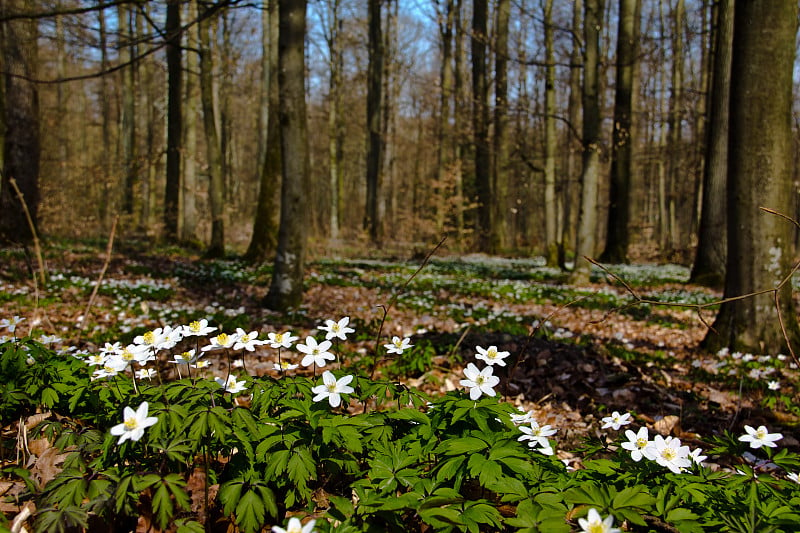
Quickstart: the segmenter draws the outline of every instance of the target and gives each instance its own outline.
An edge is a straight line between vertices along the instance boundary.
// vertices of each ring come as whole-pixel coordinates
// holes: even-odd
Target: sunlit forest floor
[[[44,287],[34,284],[35,259],[21,250],[5,250],[0,261],[0,318],[25,317],[17,334],[38,336],[65,351],[96,353],[105,343],[126,342],[151,329],[206,318],[223,331],[292,332],[301,339],[314,334],[325,320],[348,317],[355,332],[342,348],[344,366],[369,374],[377,354],[381,374],[433,395],[459,387],[461,369],[474,359],[477,345],[511,352],[510,364],[497,372],[503,381],[498,393],[537,413],[537,419],[558,428],[561,453],[568,461],[585,436],[597,434],[600,419],[614,411],[629,411],[643,424],[691,443],[747,424],[783,430],[784,446],[797,447],[798,369],[782,354],[706,354],[698,348],[717,307],[706,307],[699,317],[696,308],[636,303],[634,295],[649,301],[693,305],[714,303],[722,295],[687,283],[688,269],[674,265],[611,265],[594,271],[591,286],[569,286],[564,272],[544,266],[543,259],[507,259],[481,256],[435,257],[418,273],[421,262],[330,258],[308,264],[304,307],[288,315],[265,310],[260,303],[268,288],[271,267],[253,267],[237,260],[207,261],[178,248],[147,251],[134,244],[117,244],[98,292],[84,320],[92,291],[106,262],[104,246],[66,242],[49,244],[45,251],[48,279]],[[257,376],[274,372],[275,351],[264,346],[245,357],[246,371]],[[394,336],[409,336],[416,349],[398,356],[387,356],[382,346]],[[207,377],[224,375],[225,361],[212,360]],[[627,289],[614,276],[626,281]]]

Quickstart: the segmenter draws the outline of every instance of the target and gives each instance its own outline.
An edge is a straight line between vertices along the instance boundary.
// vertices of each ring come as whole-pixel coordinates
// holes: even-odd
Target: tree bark
[[[305,65],[304,44],[306,21],[306,0],[279,0],[279,77],[282,178],[280,223],[278,245],[270,288],[264,302],[267,308],[285,311],[299,306],[302,302],[307,220],[308,207],[306,202],[309,182],[309,155],[306,120],[305,87]]]
[[[135,66],[130,64],[120,72],[122,97],[120,129],[122,188],[121,208],[123,213],[127,215],[132,215],[134,211],[134,190],[137,171],[135,147],[136,143],[135,112],[136,113],[134,94],[135,86]],[[129,63],[134,56],[133,51],[133,35],[131,19],[132,13],[127,5],[117,4],[117,16],[119,23],[119,58],[121,63]]]
[[[267,109],[264,125],[265,144],[262,157],[259,161],[260,167],[259,194],[251,239],[245,258],[249,261],[258,263],[266,261],[269,255],[274,252],[277,244],[277,235],[278,225],[276,215],[278,211],[278,198],[276,194],[279,190],[281,179],[281,152],[280,129],[278,117],[280,104],[277,75],[278,69],[278,25],[279,21],[277,0],[265,0],[269,5],[262,13],[262,31],[267,34],[266,42],[262,40],[262,78],[267,85],[261,89],[266,93],[266,102],[261,102]]]
[[[329,83],[329,105],[328,128],[329,167],[330,203],[329,234],[332,239],[338,239],[340,232],[340,209],[341,197],[340,193],[343,179],[343,161],[344,127],[342,117],[342,78],[343,74],[342,25],[343,21],[340,12],[340,0],[328,0],[328,24],[326,40],[328,44],[330,76]]]
[[[582,130],[581,110],[581,70],[580,65],[582,57],[581,22],[583,7],[582,0],[575,0],[573,7],[572,30],[573,35],[570,65],[568,108],[567,112],[570,127],[567,132],[567,166],[565,184],[563,188],[563,203],[564,207],[561,243],[559,250],[559,264],[562,269],[566,268],[566,262],[567,250],[577,250],[577,228],[580,198],[580,175],[581,171],[580,156],[580,140],[575,138],[575,133]]]
[[[704,167],[701,214],[696,255],[690,278],[691,282],[714,287],[722,287],[725,279],[725,265],[727,252],[726,225],[726,184],[728,168],[728,143],[732,48],[734,0],[719,0],[718,5],[716,30],[714,32],[714,52],[712,61],[711,89],[706,147],[706,161]]]
[[[225,252],[224,227],[224,216],[225,194],[223,171],[223,155],[215,117],[215,110],[216,104],[213,85],[213,72],[214,68],[209,34],[210,30],[210,19],[206,18],[199,23],[200,65],[200,84],[208,171],[210,180],[209,189],[209,196],[212,226],[211,231],[211,240],[205,255],[209,257],[223,257]]]
[[[472,67],[473,129],[475,180],[475,186],[477,194],[477,222],[476,229],[478,251],[492,253],[496,251],[495,247],[492,215],[493,201],[491,182],[491,156],[489,140],[489,111],[487,103],[488,89],[486,55],[487,44],[488,6],[487,0],[474,0],[473,7],[471,44]]]
[[[557,147],[556,128],[555,60],[554,41],[554,30],[552,22],[552,14],[553,0],[546,0],[544,7],[544,34],[546,63],[545,70],[545,106],[544,179],[545,242],[545,255],[548,266],[557,266],[558,260],[557,211],[556,188],[556,151]]]
[[[0,183],[0,244],[28,244],[34,240],[17,193],[10,187],[9,180],[14,179],[21,192],[34,223],[38,221],[40,146],[39,117],[39,100],[37,86],[28,80],[37,78],[38,51],[36,21],[19,19],[2,23],[2,64],[4,68],[3,86],[3,122],[5,127],[3,150],[3,171]],[[0,14],[8,15],[26,10],[27,4],[26,0],[9,0],[0,5]]]
[[[786,220],[759,210],[762,205],[785,215],[793,212],[793,197],[792,84],[798,9],[797,2],[776,2],[769,0],[737,0],[735,4],[731,76],[730,107],[729,168],[727,189],[728,253],[724,297],[728,298],[778,286],[789,273],[793,259],[793,228]],[[713,350],[725,347],[733,350],[775,354],[787,349],[780,325],[781,317],[786,327],[790,343],[796,350],[800,333],[792,300],[792,289],[789,281],[778,291],[779,305],[770,293],[724,303],[704,342],[706,347]]]
[[[592,267],[585,257],[594,257],[596,245],[595,229],[597,222],[597,197],[598,193],[600,141],[601,126],[598,89],[599,75],[599,37],[602,24],[603,0],[584,0],[584,32],[585,51],[582,99],[583,107],[583,169],[581,177],[581,195],[575,267],[570,279],[574,283],[588,283]]]
[[[378,245],[381,241],[379,211],[380,183],[384,141],[381,137],[382,107],[383,41],[381,27],[381,6],[382,0],[368,0],[368,49],[367,98],[366,106],[367,126],[366,173],[366,211],[363,226],[373,244]]]
[[[198,178],[197,168],[198,154],[197,119],[201,104],[201,99],[199,83],[199,30],[199,24],[187,33],[187,44],[190,49],[186,57],[187,76],[185,85],[186,97],[186,115],[184,121],[183,181],[180,195],[182,216],[180,226],[180,237],[182,242],[195,245],[198,241],[197,232],[197,208],[196,201]],[[188,4],[189,20],[196,20],[198,16],[198,3],[193,1]]]
[[[638,0],[619,0],[619,26],[617,40],[617,61],[614,117],[612,135],[612,157],[610,183],[610,202],[608,214],[607,237],[604,251],[600,258],[603,262],[616,263],[628,263],[629,232],[631,197],[632,162],[635,137],[632,132],[635,95],[633,91],[633,75],[638,54],[637,48],[639,22],[636,16],[638,9]]]
[[[166,173],[164,208],[163,218],[166,238],[178,239],[179,204],[180,186],[181,182],[182,122],[183,118],[182,101],[182,66],[180,8],[181,0],[167,0],[166,19],[165,29],[167,41],[166,49],[167,65],[167,130]]]
[[[441,50],[441,58],[439,78],[440,85],[439,106],[439,112],[437,122],[437,148],[436,179],[434,193],[442,202],[446,202],[447,181],[448,173],[452,171],[451,162],[452,157],[451,102],[453,94],[453,74],[452,57],[453,31],[455,11],[455,0],[446,0],[444,12],[437,12]],[[436,228],[439,233],[444,231],[446,214],[445,209],[438,209],[435,216]]]

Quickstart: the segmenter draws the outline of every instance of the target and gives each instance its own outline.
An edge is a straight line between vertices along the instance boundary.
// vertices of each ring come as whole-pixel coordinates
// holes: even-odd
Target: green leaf
[[[435,451],[444,455],[457,455],[466,454],[486,449],[489,445],[484,441],[474,437],[460,437],[462,438],[457,438],[445,440],[437,447]]]
[[[235,517],[237,525],[246,533],[255,532],[259,531],[261,527],[264,523],[266,510],[264,504],[257,494],[253,491],[248,491],[242,495],[236,506]]]
[[[205,533],[205,529],[204,525],[196,521],[192,520],[182,519],[178,519],[175,523],[177,527],[176,533]]]
[[[688,520],[698,520],[699,516],[688,509],[682,508],[675,508],[668,513],[666,517],[667,522],[671,523],[676,522]]]
[[[656,500],[641,486],[635,486],[633,487],[628,487],[619,492],[613,499],[612,503],[612,507],[616,509],[624,507],[634,507],[643,510],[650,510]]]
[[[161,484],[155,492],[152,499],[152,503],[157,525],[162,529],[166,527],[173,515],[174,508],[170,493],[166,484]]]
[[[444,508],[434,507],[436,508],[421,509],[418,513],[421,519],[435,528],[443,528],[452,525],[460,526],[464,525],[460,511],[449,508]]]

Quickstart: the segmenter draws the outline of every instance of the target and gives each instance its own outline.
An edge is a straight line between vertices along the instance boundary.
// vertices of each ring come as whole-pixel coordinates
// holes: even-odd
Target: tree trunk
[[[212,226],[210,246],[205,254],[209,257],[223,257],[225,252],[224,229],[224,216],[225,194],[223,171],[223,156],[215,116],[215,110],[216,104],[213,85],[213,71],[214,67],[209,33],[211,24],[209,18],[205,18],[198,25],[200,50],[200,84],[208,171],[210,180],[209,189],[209,196]]]
[[[728,143],[733,23],[734,0],[719,0],[718,5],[716,29],[714,33],[714,52],[712,61],[711,89],[706,147],[706,161],[704,167],[701,214],[696,255],[690,279],[691,282],[714,287],[722,287],[725,279],[726,245],[726,181],[728,169]]]
[[[440,103],[437,124],[437,148],[436,179],[434,193],[439,202],[446,203],[447,197],[448,173],[452,171],[451,162],[452,157],[451,104],[453,92],[453,77],[452,56],[453,29],[455,12],[455,0],[446,0],[445,12],[437,12],[439,31],[439,36],[441,40],[440,89],[439,99]],[[435,216],[437,232],[442,233],[445,227],[446,209],[438,209]]]
[[[475,186],[477,193],[477,222],[476,229],[478,251],[492,253],[496,251],[493,240],[492,202],[493,200],[491,184],[491,157],[489,141],[489,111],[487,103],[488,89],[486,55],[487,43],[488,5],[487,0],[475,0],[473,4],[472,30],[471,41],[473,105],[473,130],[475,177]]]
[[[639,20],[635,17],[638,11],[638,0],[619,0],[619,25],[617,43],[617,61],[614,114],[612,141],[612,157],[610,187],[610,199],[605,250],[601,256],[602,261],[612,263],[628,263],[628,258],[632,166],[634,142],[635,137],[632,131],[634,106],[633,75],[638,54],[637,49]]]
[[[373,244],[378,245],[381,239],[379,214],[380,182],[384,141],[381,137],[381,130],[383,55],[383,41],[381,27],[381,0],[368,0],[368,51],[367,96],[366,109],[367,116],[366,183],[367,187],[366,196],[366,212],[363,226]]]
[[[735,2],[732,66],[730,100],[729,174],[727,187],[728,231],[728,255],[724,297],[728,298],[778,286],[790,272],[793,255],[793,228],[786,220],[759,210],[762,205],[785,215],[792,213],[794,193],[793,185],[792,96],[798,9],[797,2],[776,2],[769,0],[749,0]],[[712,351],[724,346],[734,350],[773,355],[787,349],[780,325],[781,317],[786,327],[791,345],[796,348],[800,333],[792,300],[792,287],[789,281],[778,291],[779,303],[777,307],[772,293],[724,303],[704,343]]]
[[[304,43],[306,20],[306,0],[279,0],[279,77],[282,178],[280,224],[277,250],[271,284],[263,305],[269,308],[283,311],[300,306],[302,301],[307,219],[308,207],[306,202],[309,180],[309,153],[306,124]]]
[[[264,136],[266,142],[262,157],[258,162],[261,170],[258,201],[251,239],[245,258],[252,262],[264,262],[277,246],[277,232],[278,226],[275,215],[278,210],[278,199],[276,195],[281,181],[281,152],[280,129],[278,114],[280,105],[277,79],[278,65],[278,0],[265,0],[269,7],[262,12],[262,31],[268,35],[266,42],[262,40],[262,78],[266,84],[262,89],[267,96],[266,102],[262,102],[267,108]]]
[[[510,0],[498,0],[496,8],[495,48],[495,97],[494,120],[494,169],[492,181],[492,199],[493,211],[492,215],[493,243],[492,247],[496,253],[506,248],[506,220],[510,151],[508,129],[508,91],[509,23],[511,7]]]
[[[559,253],[559,263],[562,269],[566,267],[567,250],[577,250],[577,227],[580,197],[580,188],[579,183],[581,169],[579,151],[580,139],[576,139],[576,133],[582,129],[581,110],[581,71],[580,64],[582,59],[581,42],[581,22],[583,6],[582,0],[575,0],[573,7],[572,31],[573,35],[570,62],[569,92],[567,113],[570,127],[567,132],[567,161],[566,182],[563,188],[563,203],[564,207],[562,232]]]
[[[15,180],[34,223],[38,221],[40,146],[38,89],[36,85],[28,80],[37,78],[38,49],[37,42],[37,26],[35,21],[22,18],[4,22],[2,26],[2,64],[4,69],[3,84],[3,122],[5,127],[3,150],[3,170],[0,185],[0,244],[28,244],[34,240],[17,193],[10,187],[9,179]],[[7,15],[22,12],[28,5],[25,0],[9,0],[0,5],[0,14]]]
[[[99,92],[97,96],[99,103],[101,119],[101,145],[107,148],[99,151],[98,169],[100,190],[97,201],[98,211],[97,216],[104,232],[109,226],[109,210],[112,199],[111,191],[112,187],[111,181],[113,173],[111,167],[111,156],[113,143],[111,137],[111,100],[106,75],[99,78]],[[101,61],[101,70],[106,71],[109,67],[107,46],[106,15],[103,5],[105,0],[100,0],[100,8],[98,12],[98,33]]]
[[[182,180],[181,171],[182,135],[182,68],[180,8],[181,0],[167,0],[166,19],[165,31],[167,40],[166,50],[167,64],[167,125],[166,176],[163,221],[165,228],[165,237],[174,239],[178,238],[179,202],[180,185]]]
[[[464,54],[464,33],[461,29],[462,0],[456,0],[454,18],[454,51],[453,76],[454,86],[453,129],[455,133],[454,178],[454,195],[456,204],[455,209],[455,229],[457,245],[463,244],[464,238],[464,212],[465,208],[463,178],[463,160],[465,151],[464,116],[466,101],[465,95],[464,70],[465,61]]]
[[[583,104],[583,169],[581,177],[581,195],[575,267],[570,280],[574,283],[588,283],[592,267],[586,258],[594,256],[596,244],[595,230],[597,223],[597,202],[600,160],[599,161],[601,124],[599,108],[599,94],[598,90],[599,72],[599,38],[602,22],[603,0],[584,0],[584,32],[585,52],[582,100]]]
[[[183,162],[184,168],[181,195],[182,217],[180,227],[180,238],[184,243],[193,244],[198,243],[197,230],[197,208],[196,203],[198,176],[197,171],[198,149],[197,126],[197,118],[201,105],[201,97],[198,79],[199,65],[199,23],[196,28],[192,28],[187,34],[187,44],[190,49],[186,57],[187,74],[186,81],[186,114],[184,122],[184,152]],[[198,14],[198,5],[195,1],[188,3],[189,20],[197,20]]]
[[[340,12],[340,0],[329,0],[329,6],[327,36],[330,64],[328,134],[329,154],[330,213],[329,232],[331,239],[338,239],[340,231],[340,208],[341,198],[340,194],[343,178],[343,159],[344,127],[342,117],[342,89],[343,63],[342,37],[341,32],[343,23]]]
[[[545,72],[545,100],[544,185],[545,239],[545,255],[548,266],[556,266],[558,262],[557,212],[556,187],[556,151],[557,147],[556,128],[555,60],[554,41],[554,30],[552,22],[552,14],[553,0],[546,0],[544,7],[544,34],[546,63]]]
[[[122,98],[120,130],[122,186],[121,203],[122,212],[127,215],[132,215],[134,211],[134,190],[137,171],[135,147],[136,143],[135,112],[136,112],[134,95],[135,85],[135,66],[131,64],[121,70],[121,82]],[[117,4],[117,16],[119,23],[120,40],[119,45],[120,50],[119,57],[121,63],[130,63],[133,57],[133,35],[131,19],[132,13],[129,7],[123,4]]]
[[[672,14],[672,62],[667,132],[667,147],[668,153],[666,183],[666,204],[667,227],[665,247],[666,254],[671,254],[679,250],[682,246],[680,235],[681,231],[678,225],[678,184],[681,179],[682,167],[682,137],[681,132],[683,116],[683,81],[684,55],[683,28],[685,13],[684,0],[678,0]]]
[[[383,108],[382,113],[381,136],[383,149],[382,162],[381,183],[378,201],[378,218],[380,222],[379,235],[387,236],[384,226],[388,210],[388,219],[392,221],[388,229],[388,237],[394,241],[396,237],[397,226],[395,217],[397,201],[396,168],[396,141],[397,119],[395,105],[400,95],[396,92],[399,88],[397,70],[399,66],[396,47],[398,40],[397,27],[398,1],[386,0],[387,4],[385,27],[383,34],[383,49],[382,102]]]

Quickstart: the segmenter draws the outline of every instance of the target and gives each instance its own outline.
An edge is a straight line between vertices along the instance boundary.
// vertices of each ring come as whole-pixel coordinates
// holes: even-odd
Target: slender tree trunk
[[[451,163],[452,149],[451,145],[452,135],[450,122],[451,118],[451,102],[453,90],[452,46],[453,38],[453,28],[455,12],[455,0],[446,0],[445,11],[437,13],[439,32],[441,43],[440,86],[440,106],[437,124],[437,175],[435,183],[434,195],[444,204],[447,200],[446,196],[448,177],[448,173],[452,171]],[[446,214],[444,209],[437,209],[436,214],[436,228],[439,233],[444,231]]]
[[[101,118],[101,142],[105,149],[99,151],[99,163],[100,187],[98,202],[98,217],[103,230],[108,229],[109,215],[109,209],[112,199],[111,191],[112,187],[111,180],[112,180],[111,157],[113,143],[111,137],[111,100],[106,76],[102,76],[99,81],[99,92],[98,96]],[[107,70],[109,65],[108,59],[106,21],[106,14],[103,8],[104,0],[100,0],[101,9],[98,10],[98,30],[101,61],[101,71]]]
[[[453,70],[454,92],[453,127],[455,138],[454,173],[455,189],[454,193],[456,205],[455,210],[455,229],[457,245],[463,244],[464,238],[464,212],[465,204],[463,180],[463,162],[465,150],[464,117],[466,104],[464,76],[464,33],[461,29],[462,0],[456,0],[454,18],[454,57]]]
[[[307,220],[307,206],[306,202],[309,179],[309,155],[306,120],[305,87],[305,62],[304,47],[306,11],[306,0],[279,0],[279,74],[282,177],[280,227],[272,280],[264,305],[270,309],[285,310],[298,307],[302,302]]]
[[[602,261],[612,263],[627,263],[629,245],[632,167],[634,143],[633,126],[634,101],[633,80],[634,64],[637,60],[638,53],[637,49],[639,20],[635,17],[638,11],[638,0],[619,0],[619,24],[617,44],[617,62],[614,115],[612,139],[612,156],[610,190],[610,204],[608,213],[607,236],[605,250],[601,256]]]
[[[553,0],[546,0],[544,7],[544,31],[546,64],[545,71],[545,104],[544,183],[545,243],[546,250],[545,255],[548,266],[556,266],[558,262],[557,212],[556,187],[556,151],[557,147],[556,128],[555,60],[554,45],[554,30],[552,22],[552,14]]]
[[[487,43],[488,5],[487,0],[475,0],[473,4],[472,32],[471,39],[473,106],[473,131],[475,175],[475,186],[477,193],[477,224],[476,228],[478,249],[482,252],[492,253],[496,251],[493,240],[494,233],[492,215],[491,158],[489,139],[489,111],[487,103],[488,90],[487,73]]]
[[[385,31],[383,37],[383,46],[382,103],[383,107],[382,112],[381,136],[383,149],[382,162],[381,183],[378,201],[378,218],[380,222],[379,235],[385,235],[384,223],[388,211],[388,217],[391,223],[388,229],[388,238],[395,239],[397,229],[396,212],[397,196],[395,155],[396,139],[396,119],[395,104],[399,97],[397,93],[398,84],[397,75],[398,62],[397,62],[395,45],[398,41],[397,28],[398,4],[396,0],[383,0],[387,2]]]
[[[14,179],[23,196],[25,203],[35,225],[38,221],[40,148],[38,87],[28,80],[37,78],[38,51],[37,40],[37,26],[35,21],[22,18],[2,23],[2,39],[3,93],[3,123],[4,127],[3,170],[0,180],[0,244],[27,244],[33,242],[33,238],[21,204],[14,190],[10,187],[9,180]],[[28,8],[25,0],[8,0],[0,5],[0,16],[23,12]]]
[[[328,7],[328,20],[329,24],[327,37],[330,60],[329,103],[328,129],[329,141],[329,181],[331,194],[330,199],[330,237],[338,240],[340,231],[340,193],[343,176],[343,159],[344,127],[342,117],[342,94],[343,54],[341,36],[343,22],[340,12],[340,0],[329,0]]]
[[[763,206],[784,214],[793,213],[793,166],[794,156],[791,119],[793,79],[798,13],[798,3],[766,0],[737,0],[735,4],[732,65],[730,99],[729,176],[727,187],[728,253],[724,296],[728,298],[778,286],[790,272],[793,259],[793,228],[785,219],[759,210]],[[724,346],[734,350],[773,354],[787,349],[780,324],[785,325],[790,343],[796,350],[800,333],[792,297],[792,283],[785,283],[778,292],[779,304],[770,293],[723,303],[704,344],[713,351]]]
[[[136,111],[134,94],[135,86],[135,67],[131,64],[121,71],[121,81],[122,99],[120,129],[121,159],[121,167],[123,184],[121,204],[122,212],[128,215],[132,215],[134,211],[134,190],[137,171],[135,146],[136,148],[136,139],[135,116]],[[133,35],[131,19],[132,14],[128,6],[120,3],[117,8],[120,36],[120,63],[130,63],[133,56]]]
[[[182,135],[182,121],[183,117],[182,102],[182,66],[180,8],[181,0],[167,0],[165,33],[167,37],[166,53],[167,59],[167,151],[165,193],[163,219],[167,238],[178,238],[178,230],[180,185],[182,180],[181,169]]]
[[[682,140],[681,130],[682,122],[684,53],[683,28],[685,13],[684,0],[678,0],[673,12],[672,23],[672,56],[671,83],[667,130],[668,157],[667,172],[667,214],[668,218],[667,245],[667,253],[673,253],[681,247],[680,231],[677,214],[678,204],[678,183],[681,178],[682,166],[681,148]]]
[[[581,105],[582,92],[581,79],[582,43],[580,37],[582,33],[581,23],[583,7],[583,0],[575,0],[573,6],[572,30],[573,34],[570,67],[568,107],[568,118],[570,127],[567,132],[567,160],[566,181],[563,191],[563,231],[560,239],[562,243],[559,250],[559,263],[563,270],[566,266],[566,260],[567,250],[577,250],[577,228],[579,208],[575,208],[580,203],[580,175],[581,171],[580,144],[580,139],[576,139],[575,133],[582,130]]]
[[[584,0],[584,36],[585,48],[584,71],[582,100],[583,104],[583,169],[581,177],[581,195],[575,268],[571,277],[573,283],[588,283],[592,265],[584,258],[594,256],[596,247],[595,228],[597,224],[597,207],[601,123],[600,118],[598,85],[599,79],[599,38],[602,22],[603,0]]]
[[[224,227],[224,216],[225,194],[223,171],[223,156],[215,116],[215,103],[213,84],[213,73],[214,67],[210,40],[210,21],[207,17],[199,23],[200,65],[200,85],[208,169],[210,181],[209,194],[212,227],[210,244],[206,253],[207,257],[223,257],[225,252]]]
[[[507,245],[506,240],[506,221],[510,151],[508,129],[508,91],[509,23],[511,7],[510,0],[498,0],[496,9],[495,48],[495,97],[494,120],[494,167],[492,187],[493,211],[492,215],[493,243],[492,248],[496,251],[504,250]]]
[[[380,185],[384,141],[381,137],[382,107],[383,41],[381,27],[381,6],[382,0],[368,0],[368,23],[369,33],[368,52],[369,56],[367,80],[367,134],[366,175],[367,193],[366,200],[366,212],[364,220],[364,230],[368,232],[371,242],[377,246],[381,242],[379,211]]]
[[[182,217],[180,227],[180,237],[183,242],[193,244],[198,243],[197,228],[197,208],[196,201],[198,184],[197,167],[198,153],[197,118],[201,105],[200,89],[198,80],[200,68],[199,63],[199,25],[187,32],[187,42],[189,49],[186,58],[187,75],[186,80],[186,114],[184,122],[184,151],[183,164],[184,168],[181,195]],[[189,20],[196,20],[198,16],[198,9],[197,2],[193,1],[188,4],[189,14]]]
[[[278,225],[276,219],[278,208],[278,199],[276,195],[281,183],[281,152],[280,129],[278,117],[280,103],[277,79],[278,65],[278,25],[279,21],[277,0],[268,0],[268,7],[262,14],[262,31],[268,35],[266,42],[262,41],[262,68],[266,72],[261,74],[266,84],[262,89],[267,97],[267,101],[261,104],[268,107],[264,134],[266,141],[262,158],[259,162],[261,170],[258,201],[251,240],[245,258],[252,262],[264,262],[277,246],[277,235]]]
[[[716,29],[714,33],[714,52],[711,62],[713,67],[706,147],[706,161],[704,167],[701,215],[696,255],[690,279],[691,282],[714,287],[722,287],[725,277],[725,265],[727,252],[726,225],[726,185],[728,169],[728,142],[732,49],[734,0],[719,0],[718,5]]]

